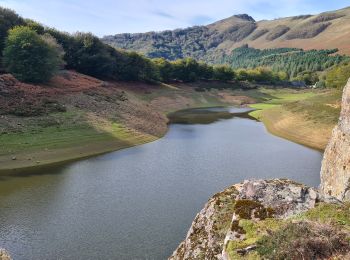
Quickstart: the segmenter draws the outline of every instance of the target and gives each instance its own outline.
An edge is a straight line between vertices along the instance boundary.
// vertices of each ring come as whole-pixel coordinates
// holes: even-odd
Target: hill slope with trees
[[[171,60],[188,57],[212,63],[216,63],[220,62],[222,58],[236,48],[246,44],[252,47],[261,49],[289,47],[300,48],[307,50],[314,49],[339,49],[341,54],[350,54],[350,23],[348,22],[350,17],[350,8],[346,8],[340,10],[314,15],[303,15],[272,20],[256,21],[248,15],[235,15],[231,17],[206,26],[197,26],[184,29],[179,29],[171,31],[141,33],[133,34],[120,34],[104,37],[102,41],[118,48],[137,51],[151,58],[162,57]]]

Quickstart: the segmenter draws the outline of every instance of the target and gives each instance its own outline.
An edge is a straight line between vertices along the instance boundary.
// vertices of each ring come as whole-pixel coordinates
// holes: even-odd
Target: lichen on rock
[[[238,184],[234,185],[215,195],[211,198],[202,210],[196,217],[184,241],[182,242],[169,259],[173,260],[178,259],[229,259],[228,254],[226,250],[228,245],[232,242],[246,241],[247,235],[243,226],[258,223],[264,220],[268,221],[269,218],[284,219],[309,210],[315,207],[316,203],[324,202],[331,203],[340,203],[337,199],[320,194],[316,189],[288,180],[275,179],[273,180],[251,180]],[[241,252],[252,250],[255,247],[247,242],[246,248],[240,248]]]

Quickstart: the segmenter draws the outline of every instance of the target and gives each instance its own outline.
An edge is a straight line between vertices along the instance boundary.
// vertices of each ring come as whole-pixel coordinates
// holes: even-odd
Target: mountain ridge
[[[350,6],[336,11],[329,11],[314,15],[301,15],[269,20],[254,21],[254,18],[246,14],[240,14],[232,16],[204,26],[195,26],[182,29],[169,30],[158,32],[137,33],[133,34],[128,33],[105,36],[101,39],[106,43],[117,48],[131,50],[142,53],[151,58],[157,58],[161,57],[172,60],[189,57],[212,63],[221,63],[224,56],[231,53],[232,50],[245,44],[258,49],[279,48],[289,47],[300,48],[307,50],[314,49],[323,49],[338,48],[340,54],[350,54]]]

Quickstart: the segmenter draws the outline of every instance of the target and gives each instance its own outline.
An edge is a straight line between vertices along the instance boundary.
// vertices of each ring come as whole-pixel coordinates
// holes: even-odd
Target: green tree
[[[325,83],[326,81],[326,86],[329,88],[343,88],[346,84],[348,80],[350,77],[350,64],[344,63],[344,64],[337,66],[332,69],[327,73]]]
[[[73,68],[82,73],[103,79],[107,78],[111,78],[115,71],[116,61],[112,54],[113,50],[112,48],[102,43],[97,37],[90,33],[75,33],[75,41],[72,46],[74,51],[72,68]]]
[[[192,82],[196,81],[199,77],[200,72],[199,74],[200,68],[199,63],[195,60],[191,58],[187,58],[178,60],[172,62],[174,75],[174,79],[181,80],[185,82]]]
[[[168,82],[173,79],[173,68],[170,62],[163,58],[156,58],[152,60],[155,65],[156,66],[158,67],[160,78],[160,80],[164,82]]]
[[[24,20],[13,11],[9,9],[0,7],[0,52],[2,52],[4,47],[5,39],[6,39],[8,30],[15,26],[22,25],[24,24]]]
[[[59,49],[57,44],[54,39],[47,36],[41,36],[29,28],[24,26],[19,26],[10,30],[5,43],[5,48],[3,54],[3,59],[6,70],[11,73],[17,78],[22,81],[36,83],[48,81],[57,71],[62,64],[62,50]]]
[[[228,81],[233,79],[235,75],[233,69],[225,65],[220,65],[222,66],[215,66],[213,69],[213,77],[214,79],[224,81]]]

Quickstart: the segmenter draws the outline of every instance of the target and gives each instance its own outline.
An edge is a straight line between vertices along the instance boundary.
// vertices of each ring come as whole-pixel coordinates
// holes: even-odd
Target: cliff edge
[[[338,125],[334,128],[331,139],[325,151],[321,172],[321,191],[325,194],[331,195],[343,201],[350,201],[350,79],[344,89],[342,101],[342,108]]]

